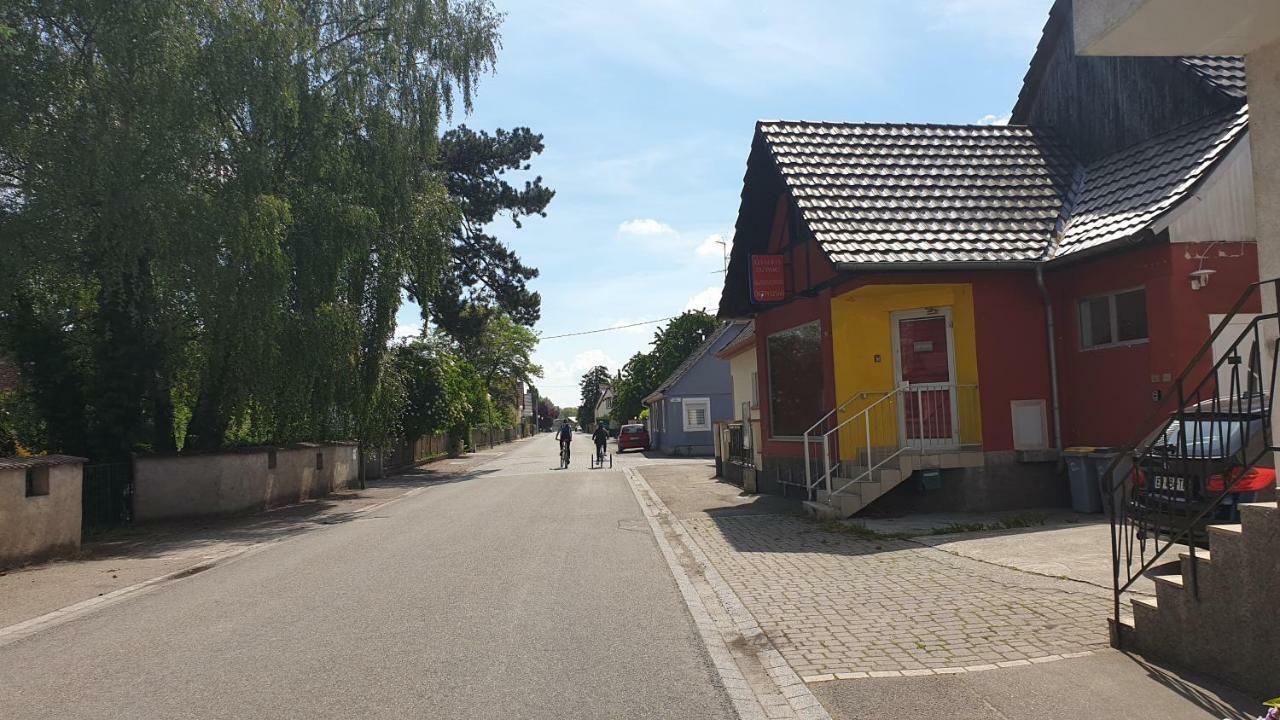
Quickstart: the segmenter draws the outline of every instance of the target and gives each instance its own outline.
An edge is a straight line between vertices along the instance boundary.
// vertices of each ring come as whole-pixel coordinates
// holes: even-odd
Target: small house
[[[695,455],[712,455],[715,447],[714,424],[733,418],[733,387],[728,362],[716,354],[736,337],[748,323],[744,322],[724,322],[675,369],[643,402],[650,412],[649,429],[652,447],[668,454]]]

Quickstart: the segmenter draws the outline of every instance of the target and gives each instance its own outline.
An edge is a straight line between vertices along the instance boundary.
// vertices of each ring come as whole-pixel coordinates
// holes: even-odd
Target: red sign
[[[785,300],[785,284],[784,257],[780,255],[751,255],[751,289],[752,301],[759,303],[779,302]]]

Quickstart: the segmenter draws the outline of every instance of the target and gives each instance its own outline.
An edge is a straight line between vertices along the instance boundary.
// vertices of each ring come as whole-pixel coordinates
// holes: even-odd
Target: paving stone
[[[801,676],[879,677],[995,669],[1000,665],[1029,665],[1033,658],[1070,657],[1106,647],[1110,594],[1106,590],[1020,572],[964,558],[904,541],[867,541],[850,535],[823,531],[805,519],[782,515],[688,515],[681,521],[793,670]]]

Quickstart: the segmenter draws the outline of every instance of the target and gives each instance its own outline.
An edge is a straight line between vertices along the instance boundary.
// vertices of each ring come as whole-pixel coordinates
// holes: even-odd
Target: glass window
[[[708,398],[687,398],[682,402],[684,419],[683,428],[685,432],[698,431],[706,431],[711,429],[709,416],[710,402]]]
[[[770,433],[776,437],[800,437],[822,414],[823,370],[820,323],[814,322],[773,334],[767,338],[768,386],[767,390],[770,407]]]
[[[1086,349],[1124,343],[1141,341],[1148,338],[1145,295],[1145,289],[1141,288],[1080,300],[1079,307],[1081,347]]]

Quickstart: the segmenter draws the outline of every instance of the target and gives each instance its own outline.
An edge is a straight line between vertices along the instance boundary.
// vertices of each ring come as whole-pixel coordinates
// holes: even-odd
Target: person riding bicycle
[[[600,421],[592,436],[596,446],[597,459],[602,460],[605,453],[605,449],[609,435],[604,422]]]
[[[557,434],[561,450],[566,459],[566,465],[569,457],[572,438],[572,428],[568,422],[564,422],[561,426]]]

